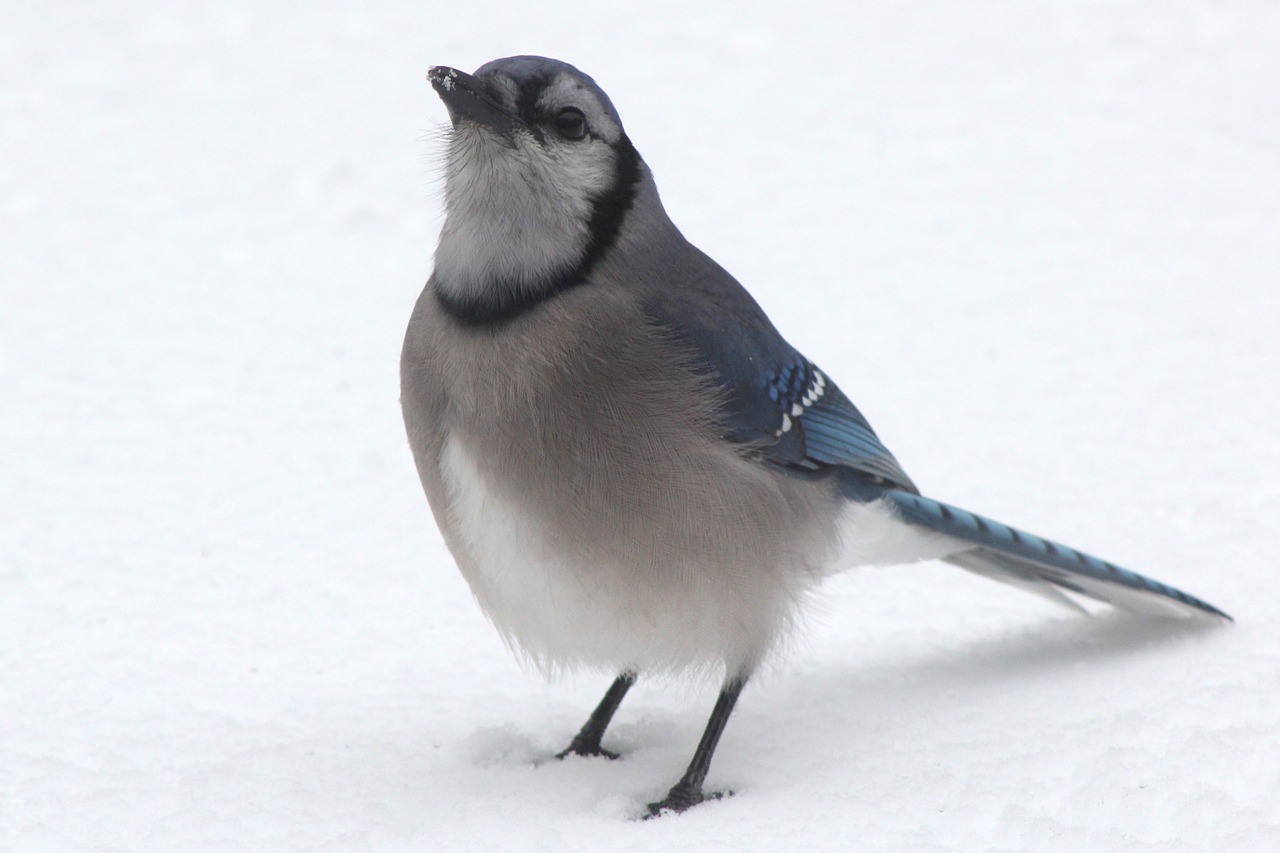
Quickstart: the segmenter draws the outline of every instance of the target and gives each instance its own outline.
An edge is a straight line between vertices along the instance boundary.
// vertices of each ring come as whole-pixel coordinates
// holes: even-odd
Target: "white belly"
[[[668,574],[645,565],[629,565],[606,553],[587,558],[568,543],[558,541],[543,517],[521,505],[504,487],[485,475],[463,442],[451,435],[442,446],[440,468],[449,499],[449,520],[455,538],[455,558],[483,609],[509,644],[546,672],[579,667],[667,672],[724,665],[733,668],[754,665],[791,614],[799,594],[793,573],[768,574],[747,585],[734,580],[722,565],[699,565],[699,554],[688,554],[688,565]]]

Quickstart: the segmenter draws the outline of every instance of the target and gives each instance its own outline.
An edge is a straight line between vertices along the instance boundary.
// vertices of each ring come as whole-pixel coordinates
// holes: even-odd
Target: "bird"
[[[1199,598],[1081,551],[923,495],[833,378],[787,342],[739,281],[685,238],[664,210],[652,172],[628,137],[612,101],[592,78],[566,62],[536,55],[488,61],[471,75],[449,66],[431,67],[427,78],[447,109],[443,220],[430,276],[412,311],[401,354],[401,403],[408,441],[433,517],[475,599],[507,644],[530,665],[550,673],[586,669],[615,676],[603,699],[560,756],[615,756],[601,741],[624,696],[641,675],[719,679],[719,695],[691,762],[665,796],[641,810],[644,818],[679,812],[727,793],[704,789],[711,758],[743,688],[801,618],[804,601],[827,576],[858,566],[940,560],[1078,608],[1077,595],[1142,613],[1230,620],[1225,612]]]

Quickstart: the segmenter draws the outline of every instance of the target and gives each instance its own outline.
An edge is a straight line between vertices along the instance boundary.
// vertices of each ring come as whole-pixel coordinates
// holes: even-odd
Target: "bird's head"
[[[488,62],[471,75],[448,67],[433,67],[427,76],[448,109],[452,124],[445,173],[446,220],[435,257],[435,290],[445,308],[455,315],[478,321],[506,317],[553,293],[579,283],[614,242],[634,202],[644,168],[610,100],[591,78],[564,62],[540,57],[518,56]]]

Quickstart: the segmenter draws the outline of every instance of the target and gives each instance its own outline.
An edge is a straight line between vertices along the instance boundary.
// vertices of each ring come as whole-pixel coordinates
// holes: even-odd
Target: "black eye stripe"
[[[540,78],[523,81],[519,87],[515,106],[517,114],[528,124],[532,124],[536,121],[538,112],[537,103],[538,98],[545,86],[545,81]]]

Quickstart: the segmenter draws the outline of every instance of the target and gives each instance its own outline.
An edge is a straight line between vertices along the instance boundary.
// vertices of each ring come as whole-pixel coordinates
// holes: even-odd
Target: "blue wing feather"
[[[858,502],[886,501],[905,524],[930,529],[971,545],[946,558],[964,568],[1061,599],[1061,588],[1137,610],[1151,605],[1145,599],[1165,600],[1184,610],[1231,618],[1215,607],[1174,588],[1079,551],[922,496],[857,408],[824,373],[783,339],[748,293],[725,271],[690,245],[691,255],[679,258],[678,269],[698,271],[683,287],[658,286],[649,292],[645,306],[649,317],[692,359],[694,368],[711,379],[722,398],[724,437],[750,448],[767,464],[798,473],[834,472],[842,495]]]
[[[849,469],[880,483],[915,493],[916,487],[858,409],[822,371],[787,342],[741,285],[711,260],[690,245],[702,274],[683,288],[665,288],[651,295],[648,314],[691,350],[696,368],[707,374],[723,393],[725,435],[729,440],[751,446],[767,463],[789,469],[812,472],[834,467]]]

